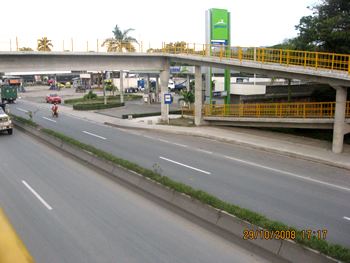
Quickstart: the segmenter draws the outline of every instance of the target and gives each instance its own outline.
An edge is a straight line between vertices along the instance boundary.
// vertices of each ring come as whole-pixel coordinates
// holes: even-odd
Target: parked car
[[[55,93],[50,93],[46,95],[46,102],[49,103],[61,103],[61,99],[59,95]]]
[[[71,83],[70,82],[66,82],[65,87],[66,88],[71,88]]]

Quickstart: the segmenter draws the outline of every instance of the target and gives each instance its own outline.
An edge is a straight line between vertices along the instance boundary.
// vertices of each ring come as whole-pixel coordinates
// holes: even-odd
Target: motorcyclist
[[[55,102],[52,108],[53,114],[54,115],[56,115],[57,117],[58,107],[56,103]]]

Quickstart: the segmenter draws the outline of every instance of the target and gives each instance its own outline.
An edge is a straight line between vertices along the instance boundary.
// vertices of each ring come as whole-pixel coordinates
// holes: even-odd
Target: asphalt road
[[[0,132],[1,147],[2,145],[0,168],[0,203],[25,245],[36,262],[155,262],[264,262],[266,261],[225,240],[138,194],[111,180],[96,171],[90,169],[28,135],[17,130],[12,136]]]
[[[328,166],[223,143],[195,137],[140,131],[135,131],[112,128],[63,115],[56,119],[51,118],[49,110],[42,109],[35,114],[34,120],[43,127],[51,129],[120,157],[136,163],[144,167],[152,169],[155,164],[164,170],[162,174],[191,186],[197,189],[201,189],[230,203],[244,207],[273,219],[298,228],[302,230],[327,230],[326,239],[330,242],[350,247],[350,182],[349,171]],[[22,117],[28,117],[24,111],[37,109],[32,105],[19,102],[11,107],[11,112]]]

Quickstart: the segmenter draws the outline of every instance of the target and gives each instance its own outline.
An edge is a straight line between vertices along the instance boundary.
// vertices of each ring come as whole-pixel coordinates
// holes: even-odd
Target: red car
[[[61,99],[59,95],[55,93],[49,93],[51,94],[47,94],[46,97],[46,102],[49,103],[61,103]]]

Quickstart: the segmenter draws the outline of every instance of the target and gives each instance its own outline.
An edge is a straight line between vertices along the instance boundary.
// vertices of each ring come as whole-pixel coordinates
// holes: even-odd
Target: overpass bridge
[[[332,151],[336,153],[342,153],[344,134],[350,133],[350,126],[346,119],[346,103],[347,89],[350,85],[350,55],[271,49],[263,48],[220,46],[205,44],[193,44],[167,45],[163,43],[159,46],[151,47],[151,45],[144,51],[142,42],[134,52],[107,52],[117,50],[110,47],[117,47],[118,41],[105,45],[105,49],[100,48],[97,40],[97,50],[91,50],[87,42],[86,51],[76,49],[72,42],[71,50],[66,50],[63,43],[63,51],[41,51],[19,51],[17,38],[16,44],[0,42],[0,68],[0,72],[47,71],[61,71],[65,70],[84,71],[141,70],[156,70],[160,72],[160,85],[162,94],[168,93],[167,89],[170,71],[170,60],[195,66],[195,108],[202,109],[202,67],[212,67],[267,75],[275,77],[290,78],[329,84],[336,90],[336,101],[334,107],[334,117],[331,122],[334,130]],[[210,121],[209,116],[203,116],[203,112],[198,110],[194,112],[195,125],[206,125],[206,121]],[[161,110],[163,119],[168,120],[167,106],[162,99]],[[225,118],[224,121],[233,120],[231,115],[229,120],[226,115],[214,118]],[[128,41],[127,45],[134,45]],[[39,46],[34,48],[39,50]]]

